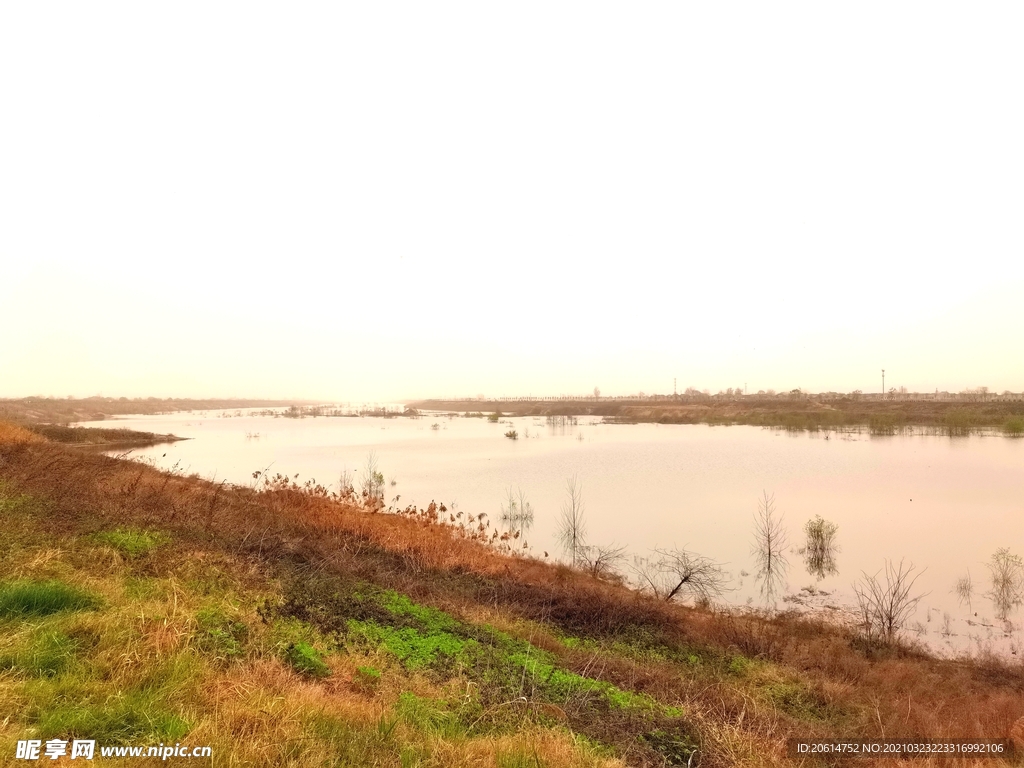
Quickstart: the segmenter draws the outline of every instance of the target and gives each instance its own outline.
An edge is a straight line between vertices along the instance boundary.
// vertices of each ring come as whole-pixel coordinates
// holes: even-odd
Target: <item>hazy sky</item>
[[[0,396],[49,395],[294,397],[351,400],[460,395],[669,392],[676,376],[680,387],[878,390],[883,366],[887,384],[925,391],[979,386],[1024,391],[1024,5],[1017,2],[697,3],[517,2],[203,3],[3,3],[0,15]]]

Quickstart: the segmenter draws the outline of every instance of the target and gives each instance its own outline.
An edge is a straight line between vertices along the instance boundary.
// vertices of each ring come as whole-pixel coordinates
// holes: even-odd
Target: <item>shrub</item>
[[[1017,437],[1024,436],[1024,417],[1017,416],[1009,418],[1004,424],[1003,429],[1004,433],[1010,436]]]
[[[288,646],[285,651],[285,660],[297,671],[310,677],[327,677],[330,673],[330,669],[323,660],[322,654],[309,644],[303,641],[299,641]]]
[[[944,419],[945,430],[949,436],[965,436],[970,434],[972,424],[975,420],[974,414],[970,411],[965,409],[957,409],[947,413]]]
[[[878,414],[872,415],[869,419],[869,432],[873,435],[894,435],[898,432],[899,421],[896,415],[890,414]]]
[[[880,580],[881,571],[871,576],[864,573],[861,581],[854,585],[854,591],[857,598],[862,618],[862,626],[869,638],[892,642],[907,620],[913,613],[918,603],[925,595],[911,595],[914,584],[923,571],[913,576],[914,565],[905,566],[902,560],[898,566],[887,560],[884,567],[885,581]]]

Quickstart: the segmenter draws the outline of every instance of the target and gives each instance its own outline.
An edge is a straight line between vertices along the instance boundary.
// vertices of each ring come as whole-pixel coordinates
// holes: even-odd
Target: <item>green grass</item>
[[[297,671],[308,676],[318,678],[327,677],[330,673],[330,669],[323,659],[323,655],[315,648],[305,641],[299,641],[289,645],[285,650],[284,657],[288,664]]]
[[[244,654],[243,647],[249,633],[245,623],[231,618],[218,606],[202,608],[197,614],[198,636],[198,645],[204,651],[222,660],[240,657]]]
[[[466,726],[458,711],[452,708],[447,701],[424,698],[408,691],[401,693],[395,706],[395,711],[400,720],[419,730],[445,738],[455,738],[465,736],[467,732]]]
[[[353,620],[349,626],[351,635],[372,647],[381,647],[397,658],[407,669],[413,670],[436,666],[440,660],[457,660],[467,663],[469,659],[470,644],[474,646],[479,645],[475,641],[462,638],[448,632],[425,633],[411,627],[394,628],[371,621],[362,622]]]
[[[668,765],[690,765],[692,756],[698,749],[698,744],[687,734],[677,730],[656,729],[642,736],[644,741],[662,756]]]
[[[36,723],[38,738],[85,738],[94,739],[104,744],[128,744],[146,740],[160,741],[173,743],[183,738],[189,732],[189,724],[160,700],[160,696],[144,691],[134,691],[124,694],[116,694],[104,697],[54,699],[38,712]]]
[[[99,607],[101,601],[96,596],[57,580],[39,581],[22,579],[0,583],[0,618],[44,616],[66,611],[90,610]]]
[[[168,538],[163,534],[153,531],[144,531],[120,528],[113,531],[97,533],[95,539],[107,544],[115,549],[123,555],[130,558],[136,558],[146,554],[167,542]]]
[[[306,718],[303,730],[309,737],[330,745],[331,765],[342,766],[367,766],[379,764],[381,754],[394,755],[399,751],[394,727],[397,721],[381,719],[376,725],[355,723],[321,713],[317,713]],[[284,754],[285,759],[291,755]]]
[[[10,652],[0,655],[0,670],[13,670],[32,677],[50,677],[67,671],[77,663],[77,652],[80,644],[76,639],[56,629],[44,628],[38,630],[23,644]]]
[[[353,684],[356,689],[366,694],[371,694],[379,688],[382,677],[381,671],[372,666],[358,666],[353,676]]]
[[[350,639],[373,648],[383,649],[392,655],[409,671],[428,670],[446,676],[459,672],[477,680],[494,700],[505,700],[528,694],[554,704],[589,703],[612,710],[628,711],[634,714],[679,717],[683,712],[677,708],[663,705],[648,695],[631,692],[601,680],[581,675],[560,667],[555,655],[492,628],[468,626],[438,609],[416,604],[404,595],[389,591],[370,598],[388,610],[399,626],[386,625],[379,620],[349,620],[348,627]]]

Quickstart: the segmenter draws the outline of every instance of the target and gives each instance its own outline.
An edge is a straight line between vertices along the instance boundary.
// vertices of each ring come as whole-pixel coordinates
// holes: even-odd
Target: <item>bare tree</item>
[[[575,567],[585,546],[585,533],[584,504],[582,496],[582,485],[579,481],[577,476],[573,475],[567,482],[566,488],[568,496],[562,507],[557,537],[564,549],[570,554],[573,567]]]
[[[655,596],[666,601],[685,596],[700,600],[709,600],[722,594],[727,588],[729,577],[721,564],[707,557],[683,548],[654,550],[657,558],[653,560],[645,559],[636,561],[633,568],[643,590],[648,590]]]
[[[620,579],[619,569],[625,558],[626,546],[582,546],[578,554],[578,561],[580,566],[594,577],[609,579]]]
[[[765,491],[762,499],[760,499],[758,512],[755,516],[754,543],[751,550],[755,558],[757,572],[755,576],[756,580],[761,581],[761,595],[768,601],[773,601],[779,589],[784,587],[789,564],[784,552],[788,542],[788,538],[782,518],[775,510],[774,495],[770,495]]]
[[[906,565],[902,559],[898,566],[886,559],[884,569],[871,576],[863,572],[862,579],[853,586],[861,614],[864,629],[869,636],[891,642],[902,628],[925,594],[911,595],[915,582],[924,571],[914,574],[914,564]],[[881,577],[884,570],[884,583]]]

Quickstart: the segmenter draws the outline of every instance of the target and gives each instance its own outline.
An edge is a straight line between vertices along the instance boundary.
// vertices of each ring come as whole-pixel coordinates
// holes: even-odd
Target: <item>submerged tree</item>
[[[521,531],[525,533],[532,525],[534,521],[534,510],[520,487],[514,492],[510,486],[507,491],[506,501],[502,506],[501,522],[511,531]]]
[[[807,521],[804,527],[806,538],[805,545],[798,551],[804,558],[807,571],[819,580],[838,573],[836,561],[836,555],[840,549],[836,540],[838,525],[817,516],[812,520]]]
[[[781,515],[776,512],[774,500],[774,496],[764,492],[763,498],[759,500],[759,510],[755,517],[754,542],[752,549],[756,566],[755,579],[761,582],[761,595],[767,601],[772,602],[779,590],[784,588],[789,564],[784,552],[788,542],[788,538]]]
[[[562,507],[557,537],[565,550],[570,556],[573,567],[577,565],[586,546],[585,539],[585,533],[584,504],[582,496],[582,485],[575,474],[566,483],[567,498]]]

